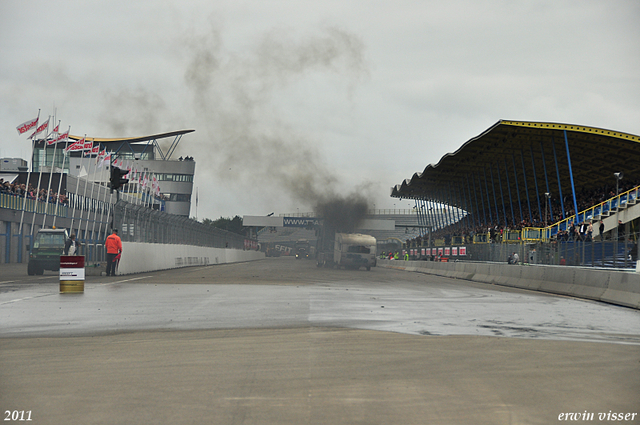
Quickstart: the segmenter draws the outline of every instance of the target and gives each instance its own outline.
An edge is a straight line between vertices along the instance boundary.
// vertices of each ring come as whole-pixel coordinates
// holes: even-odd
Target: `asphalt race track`
[[[640,423],[640,312],[606,304],[377,267],[369,271],[318,269],[312,261],[273,257],[259,262],[200,267],[115,277],[86,277],[84,294],[59,294],[59,275],[27,276],[23,265],[2,265],[0,271],[0,408],[10,423],[12,412],[29,412],[32,424],[201,424],[550,424],[569,414],[594,414],[593,422],[622,413],[626,423]]]

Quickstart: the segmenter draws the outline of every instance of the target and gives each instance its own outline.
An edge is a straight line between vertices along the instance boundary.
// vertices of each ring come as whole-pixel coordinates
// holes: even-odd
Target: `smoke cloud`
[[[265,34],[253,48],[240,54],[226,49],[219,31],[214,26],[207,34],[192,34],[185,43],[189,59],[184,76],[185,82],[190,91],[194,108],[204,128],[197,127],[198,141],[189,140],[190,149],[196,142],[198,153],[195,160],[208,166],[199,168],[199,173],[208,173],[215,180],[225,182],[247,191],[259,191],[261,196],[281,196],[285,194],[297,205],[310,207],[326,217],[345,216],[347,223],[338,222],[340,226],[353,227],[353,221],[366,213],[367,203],[361,195],[341,195],[341,179],[323,157],[322,141],[307,134],[287,121],[277,106],[279,96],[307,78],[329,75],[343,84],[346,99],[352,93],[358,81],[367,75],[363,43],[354,35],[337,28],[328,28],[315,35],[296,39],[282,31],[274,30]]]

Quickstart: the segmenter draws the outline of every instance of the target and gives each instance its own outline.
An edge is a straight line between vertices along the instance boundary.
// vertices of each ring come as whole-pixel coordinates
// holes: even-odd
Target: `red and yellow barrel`
[[[85,269],[85,260],[84,256],[60,256],[60,293],[84,293]]]

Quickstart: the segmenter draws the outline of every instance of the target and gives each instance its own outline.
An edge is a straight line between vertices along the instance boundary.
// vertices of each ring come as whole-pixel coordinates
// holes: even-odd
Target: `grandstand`
[[[527,248],[520,247],[521,257],[531,251],[534,244],[548,244],[537,249],[549,251],[548,263],[565,264],[568,259],[561,253],[571,247],[572,264],[634,266],[637,255],[637,227],[640,208],[636,209],[640,176],[640,137],[622,132],[569,124],[501,120],[478,136],[464,143],[456,152],[443,156],[437,164],[430,164],[424,170],[392,188],[391,197],[415,200],[421,223],[438,229],[434,244],[454,246],[498,242],[531,246]],[[431,213],[434,207],[447,205],[450,226]],[[574,254],[576,243],[591,243],[582,247],[579,255]],[[503,261],[505,252],[499,252],[499,261]],[[551,253],[551,243],[556,251]]]

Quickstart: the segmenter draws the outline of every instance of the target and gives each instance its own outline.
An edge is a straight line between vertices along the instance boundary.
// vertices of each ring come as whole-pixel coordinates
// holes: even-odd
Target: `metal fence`
[[[638,246],[635,238],[600,241],[585,241],[579,240],[565,241],[521,243],[517,244],[509,243],[473,243],[461,245],[453,245],[436,246],[430,250],[423,247],[416,247],[410,250],[411,259],[426,260],[431,259],[449,261],[507,262],[509,258],[516,252],[519,258],[519,263],[591,267],[620,268],[636,268]]]
[[[136,205],[120,200],[113,207],[112,228],[117,228],[122,241],[133,242],[167,244],[181,244],[221,248],[245,249],[246,245],[244,236],[206,225],[190,218],[169,214],[140,205]]]

